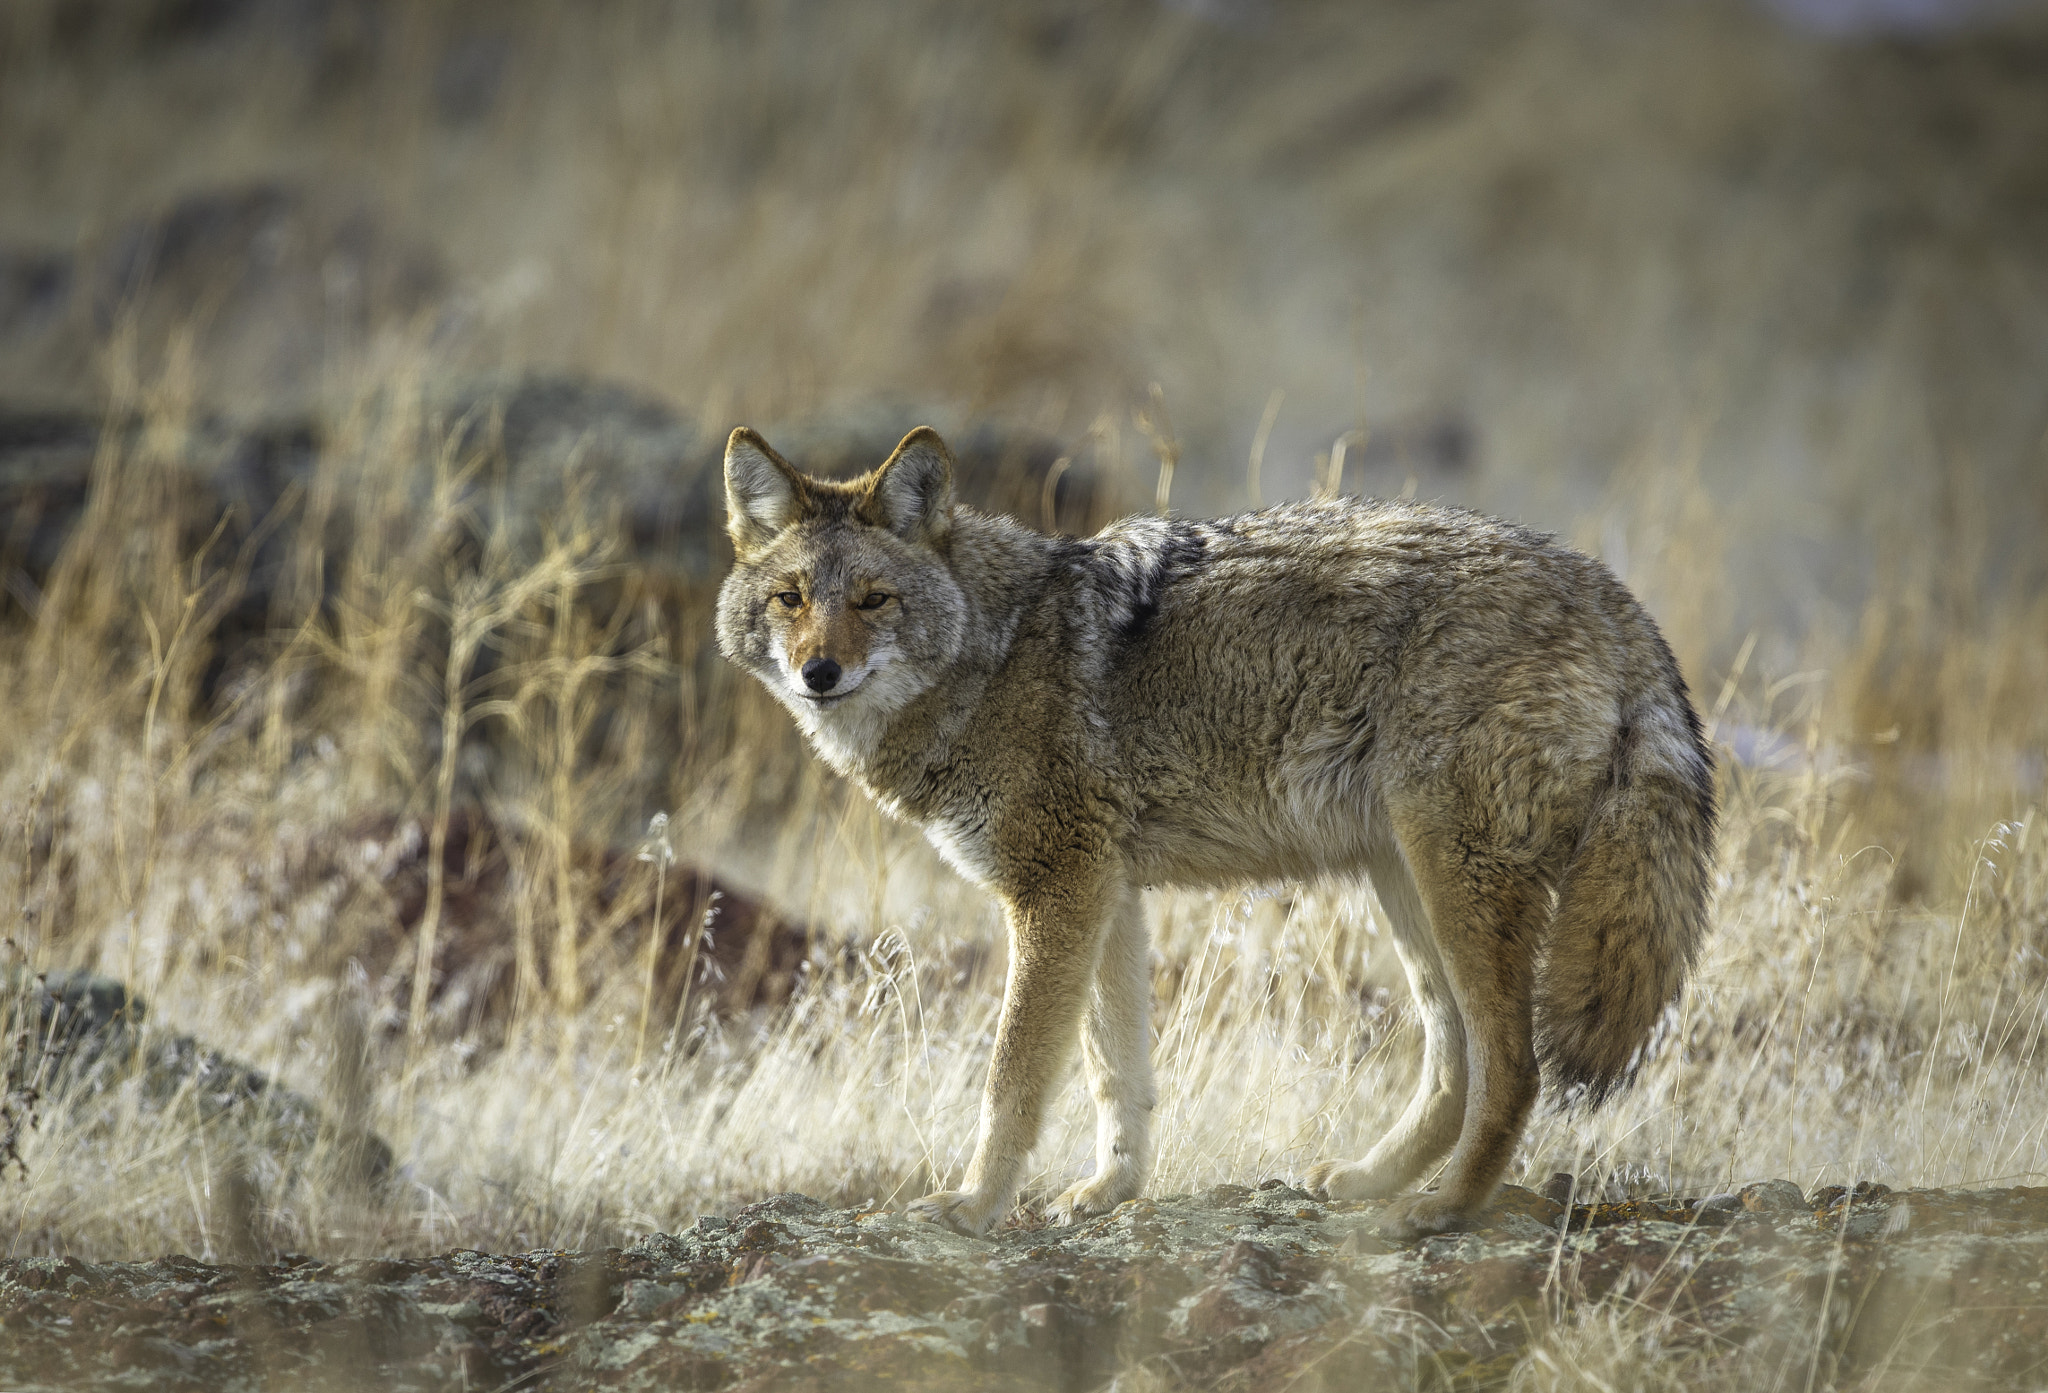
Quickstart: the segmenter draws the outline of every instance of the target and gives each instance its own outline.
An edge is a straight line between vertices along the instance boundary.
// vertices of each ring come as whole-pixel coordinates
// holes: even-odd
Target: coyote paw
[[[1314,1194],[1324,1195],[1333,1200],[1364,1200],[1385,1198],[1399,1192],[1402,1184],[1390,1181],[1375,1169],[1360,1162],[1338,1161],[1322,1161],[1309,1167],[1303,1176],[1303,1188]]]
[[[1133,1174],[1113,1172],[1109,1175],[1091,1177],[1070,1187],[1047,1206],[1046,1215],[1050,1222],[1060,1225],[1071,1225],[1109,1213],[1119,1205],[1138,1196],[1142,1187],[1140,1179]]]
[[[913,1218],[937,1224],[962,1234],[977,1236],[984,1234],[1000,1216],[1001,1205],[993,1202],[987,1197],[970,1191],[942,1191],[928,1195],[910,1203],[905,1212]]]
[[[1441,1193],[1431,1192],[1407,1196],[1390,1204],[1381,1215],[1379,1225],[1381,1232],[1388,1237],[1402,1241],[1410,1241],[1438,1234],[1462,1231],[1469,1226],[1469,1212]]]

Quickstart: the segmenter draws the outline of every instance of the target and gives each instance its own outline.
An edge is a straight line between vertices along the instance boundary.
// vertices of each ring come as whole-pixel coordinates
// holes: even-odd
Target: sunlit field
[[[136,1073],[75,1077],[11,1031],[13,1163],[0,1185],[10,1255],[335,1255],[616,1244],[781,1191],[896,1207],[961,1175],[999,1002],[1004,949],[994,906],[807,754],[780,709],[715,655],[707,616],[726,555],[708,445],[670,483],[717,505],[650,544],[629,534],[619,476],[570,460],[544,490],[520,492],[488,401],[450,385],[533,370],[623,382],[716,440],[738,422],[816,439],[875,402],[1042,438],[1114,508],[1233,511],[1313,491],[1412,493],[1519,516],[1607,559],[1665,627],[1717,748],[1722,815],[1711,942],[1638,1083],[1599,1112],[1540,1110],[1510,1180],[1697,1196],[1753,1182],[2040,1185],[2048,1175],[2048,415],[2048,214],[2038,82],[1990,38],[1931,38],[1929,56],[1790,36],[1750,9],[1280,6],[1038,8],[1004,17],[907,1],[882,7],[620,5],[584,20],[544,6],[336,7],[313,42],[247,23],[165,39],[148,8],[11,5],[0,33],[0,236],[90,253],[186,190],[289,179],[440,248],[443,290],[316,329],[317,352],[291,359],[229,294],[169,308],[134,286],[0,339],[0,402],[102,422],[84,499],[41,561],[26,505],[0,524],[0,902],[14,996],[36,972],[89,967],[147,999],[146,1033],[195,1036],[387,1139],[396,1169],[373,1185],[327,1141],[284,1157]],[[1411,1088],[1421,1037],[1370,888],[1327,884],[1152,895],[1159,1193],[1257,1181],[1368,1146]],[[265,515],[195,516],[182,480],[199,434],[286,417],[318,421],[304,477]],[[1529,1387],[1627,1366],[1643,1315],[1615,1309],[1534,1347]],[[1090,1166],[1094,1116],[1078,1080],[1035,1155],[1021,1220]],[[490,92],[452,95],[447,53],[485,44]],[[1053,498],[1043,464],[1017,457],[1013,496]]]

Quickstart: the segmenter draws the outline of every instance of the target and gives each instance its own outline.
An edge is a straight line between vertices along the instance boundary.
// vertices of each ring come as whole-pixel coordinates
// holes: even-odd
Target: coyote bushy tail
[[[1615,740],[1610,776],[1562,879],[1537,982],[1535,1043],[1544,1074],[1563,1101],[1596,1105],[1631,1080],[1665,1010],[1674,999],[1706,933],[1715,819],[1711,754],[1668,649],[1658,665],[1668,678],[1627,708]]]

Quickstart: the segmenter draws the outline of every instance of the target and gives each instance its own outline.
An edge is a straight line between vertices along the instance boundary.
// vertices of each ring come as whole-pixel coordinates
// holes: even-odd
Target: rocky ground
[[[263,1266],[211,1265],[180,1256],[135,1264],[42,1259],[0,1261],[0,1384],[10,1387],[777,1388],[1011,1389],[1206,1388],[1482,1387],[1502,1381],[1551,1323],[1577,1319],[1596,1301],[1666,1318],[1665,1343],[1711,1351],[1784,1351],[1828,1386],[1899,1379],[1940,1387],[2037,1388],[2048,1375],[2048,1188],[1972,1191],[1821,1190],[1809,1198],[1781,1180],[1703,1199],[1578,1205],[1508,1186],[1476,1231],[1399,1246],[1377,1235],[1375,1204],[1322,1202],[1278,1182],[1131,1202],[1104,1219],[1074,1228],[1018,1227],[970,1239],[885,1211],[835,1210],[790,1193],[622,1249],[335,1262],[288,1256]]]

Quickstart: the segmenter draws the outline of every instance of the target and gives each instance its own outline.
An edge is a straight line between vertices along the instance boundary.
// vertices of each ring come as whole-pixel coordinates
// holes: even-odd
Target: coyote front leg
[[[1148,932],[1139,889],[1127,887],[1102,936],[1088,1015],[1081,1033],[1083,1060],[1098,1114],[1095,1174],[1071,1187],[1047,1208],[1054,1222],[1071,1223],[1108,1212],[1141,1192],[1150,1166],[1149,1122],[1155,1099],[1150,1052],[1151,979]]]
[[[1122,887],[1095,884],[1082,891],[1071,881],[1009,900],[1005,905],[1009,942],[1008,979],[982,1105],[977,1146],[961,1189],[930,1194],[908,1206],[911,1214],[968,1233],[983,1233],[1013,1206],[1027,1155],[1037,1139],[1048,1095],[1057,1084],[1074,1047],[1095,964],[1099,938]]]

